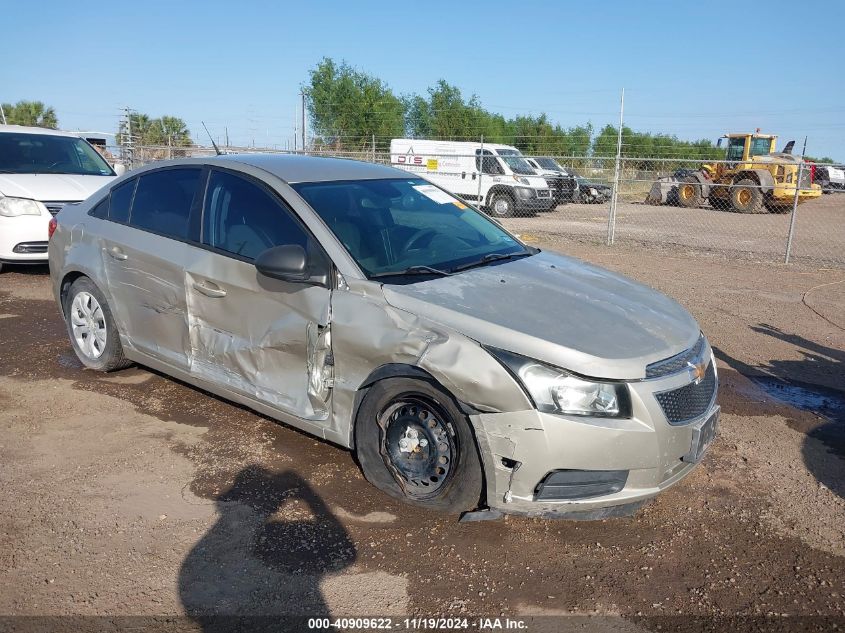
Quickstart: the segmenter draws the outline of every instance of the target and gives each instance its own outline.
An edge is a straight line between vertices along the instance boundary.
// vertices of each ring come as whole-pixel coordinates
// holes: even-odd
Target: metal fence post
[[[481,180],[482,176],[484,161],[484,157],[483,153],[484,149],[484,137],[482,134],[480,137],[480,154],[476,160],[477,161],[478,177],[477,199],[478,209],[480,210],[482,206],[481,196],[482,186]]]
[[[802,156],[798,171],[795,192],[793,202],[792,214],[791,215],[784,263],[789,265],[793,240],[799,197],[799,195],[803,173],[805,163],[803,153]]]
[[[620,171],[623,122],[624,120],[624,87],[621,94],[620,109],[620,119],[617,142],[617,148],[615,162],[614,180],[610,206],[608,214],[607,245],[613,245],[615,238],[616,209],[617,205]]]

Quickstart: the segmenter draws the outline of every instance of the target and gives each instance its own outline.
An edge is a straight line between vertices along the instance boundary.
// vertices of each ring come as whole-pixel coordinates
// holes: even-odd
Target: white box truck
[[[556,204],[544,178],[537,176],[535,171],[516,148],[504,145],[475,142],[460,142],[414,139],[392,139],[390,148],[392,165],[423,177],[453,194],[476,205],[495,217],[509,217],[515,215],[532,215],[537,212],[550,210]]]

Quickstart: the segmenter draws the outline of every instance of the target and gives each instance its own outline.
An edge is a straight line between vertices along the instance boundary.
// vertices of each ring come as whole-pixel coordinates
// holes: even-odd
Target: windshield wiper
[[[424,275],[451,276],[451,272],[442,270],[428,266],[422,265],[415,265],[399,271],[379,273],[371,276],[370,279],[374,279],[397,276]]]
[[[473,268],[482,266],[495,261],[516,259],[529,256],[535,254],[535,252],[529,251],[524,251],[522,252],[506,254],[500,253],[490,253],[484,256],[479,260],[453,268],[451,272],[457,272]]]

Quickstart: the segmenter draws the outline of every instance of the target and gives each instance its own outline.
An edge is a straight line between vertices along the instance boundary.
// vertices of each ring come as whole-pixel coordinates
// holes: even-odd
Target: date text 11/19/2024
[[[308,630],[337,630],[341,631],[368,630],[387,630],[410,631],[421,630],[434,631],[457,630],[527,630],[527,624],[524,620],[501,617],[480,618],[438,617],[395,618],[389,617],[358,617],[344,618],[309,618],[308,623]]]

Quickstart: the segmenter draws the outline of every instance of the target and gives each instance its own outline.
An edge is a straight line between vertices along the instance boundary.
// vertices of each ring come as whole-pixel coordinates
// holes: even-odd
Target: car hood
[[[625,277],[566,256],[543,252],[533,256],[472,269],[450,276],[404,285],[385,285],[382,290],[389,304],[453,329],[481,343],[537,359],[586,376],[614,379],[644,379],[646,365],[679,353],[694,345],[701,331],[693,317],[678,303],[653,289]]]
[[[53,201],[76,202],[84,200],[93,193],[113,180],[116,176],[81,175],[63,174],[0,174],[0,193],[4,196],[22,197],[43,201]]]

